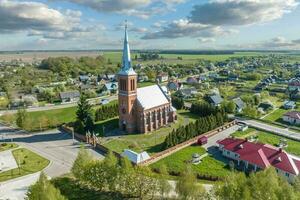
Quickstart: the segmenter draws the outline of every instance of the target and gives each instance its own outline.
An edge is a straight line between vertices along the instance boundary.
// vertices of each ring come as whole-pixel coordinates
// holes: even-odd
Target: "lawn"
[[[197,116],[192,114],[188,111],[183,110],[179,110],[177,113],[178,115],[178,119],[176,123],[173,123],[167,126],[153,132],[145,134],[135,134],[120,136],[109,140],[102,144],[105,146],[110,149],[119,153],[123,152],[124,149],[130,149],[135,151],[138,152],[146,151],[151,154],[159,152],[162,150],[162,146],[165,139],[168,134],[174,129],[178,128],[180,125],[187,124],[191,121],[195,121],[198,117]]]
[[[300,156],[300,142],[279,136],[271,133],[258,130],[251,128],[249,128],[249,129],[243,132],[239,131],[236,132],[231,135],[234,136],[238,138],[246,138],[251,136],[254,135],[258,136],[258,142],[259,142],[267,144],[272,144],[270,145],[277,146],[279,143],[281,138],[283,138],[287,140],[288,147],[285,148],[285,150],[289,153]]]
[[[0,143],[0,152],[3,151],[4,151],[16,148],[18,147],[18,145],[14,143]]]
[[[28,112],[28,117],[31,126],[27,126],[29,127],[25,130],[32,131],[38,131],[56,127],[64,123],[67,123],[72,122],[76,120],[76,114],[77,106],[72,107],[64,108],[42,111]],[[91,108],[94,111],[100,107],[102,106],[95,106]],[[111,101],[110,103],[105,105],[106,106],[117,103],[115,102],[117,101]],[[11,117],[15,118],[11,121],[15,121],[16,116],[15,114]],[[5,115],[3,118],[3,115],[0,119],[4,120],[5,122]]]
[[[149,166],[154,169],[159,169],[161,165],[165,165],[167,168],[169,172],[181,172],[185,169],[188,164],[187,163],[191,160],[192,156],[194,153],[198,153],[200,155],[204,155],[202,154],[206,153],[205,149],[199,146],[189,146],[165,158],[164,158],[153,164]],[[231,171],[227,168],[227,166],[224,162],[217,160],[210,155],[207,155],[209,156],[203,158],[200,164],[196,165],[191,165],[194,172],[200,175],[212,176],[217,177],[225,177],[225,176],[230,174]]]
[[[49,165],[49,160],[46,159],[25,148],[22,148],[18,149],[12,151],[13,155],[16,161],[16,162],[20,164],[20,169],[16,168],[11,170],[0,173],[0,182],[23,176],[34,173],[40,171]]]
[[[139,82],[138,84],[138,88],[147,87],[148,86],[155,85],[155,83],[147,81],[145,82]]]
[[[284,109],[279,108],[279,109],[276,110],[270,114],[265,117],[264,120],[266,120],[274,122],[278,122],[285,113],[289,111]]]

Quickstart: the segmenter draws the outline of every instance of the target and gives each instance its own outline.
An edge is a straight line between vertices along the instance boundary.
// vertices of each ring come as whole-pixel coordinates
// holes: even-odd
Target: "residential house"
[[[186,81],[187,84],[195,84],[200,82],[199,79],[198,79],[195,77],[190,76],[190,77],[187,78]]]
[[[133,163],[136,164],[140,164],[140,163],[145,161],[149,159],[150,159],[150,158],[149,154],[145,151],[141,153],[137,153],[131,150],[127,149],[126,148],[122,154],[120,154],[124,157],[125,157]]]
[[[181,89],[178,91],[181,96],[186,99],[194,97],[198,92],[196,88],[195,87],[191,87],[189,88],[185,88]]]
[[[288,110],[289,109],[293,109],[297,106],[296,105],[295,101],[285,101],[283,105],[283,108]]]
[[[60,92],[59,95],[61,102],[65,103],[68,102],[77,102],[79,100],[80,96],[80,95],[79,91],[68,91],[66,92]]]
[[[220,106],[223,101],[223,98],[219,95],[221,94],[214,94],[210,96],[209,96],[208,100],[212,105],[216,106]]]
[[[110,93],[115,93],[118,89],[118,83],[116,82],[108,82],[110,83],[106,83],[103,88],[104,91]]]
[[[297,89],[290,91],[289,92],[290,99],[295,100],[300,100],[300,88],[297,88]]]
[[[176,80],[172,80],[168,82],[167,87],[169,90],[170,91],[177,91],[182,87],[182,83],[180,83],[180,82]]]
[[[274,109],[274,105],[272,103],[268,102],[263,102],[259,104],[258,109],[259,107],[262,111],[266,112],[264,111],[273,110]]]
[[[228,158],[236,163],[236,167],[245,171],[257,171],[265,169],[270,167],[274,167],[279,175],[283,177],[291,183],[295,182],[295,178],[299,176],[300,164],[300,160],[299,158],[289,154],[280,148],[277,148],[268,144],[257,143],[251,142],[246,139],[241,139],[227,138],[217,142],[219,145],[219,149],[222,153],[223,156]]]
[[[156,80],[160,83],[168,81],[169,78],[167,73],[159,73],[156,78]]]
[[[288,85],[288,90],[289,92],[297,90],[300,90],[300,78],[293,78],[289,80]]]
[[[148,76],[144,74],[140,74],[139,76],[138,74],[138,82],[144,82],[149,80]]]
[[[80,75],[79,77],[79,81],[86,84],[89,80],[90,82],[90,77],[87,75]]]
[[[199,80],[202,81],[202,82],[207,80],[207,76],[205,75],[199,75]]]
[[[286,113],[285,113],[282,118],[284,122],[286,122],[292,124],[296,124],[296,125],[300,124],[300,112],[298,111],[291,111]]]
[[[234,102],[236,106],[236,110],[238,113],[243,112],[241,111],[245,108],[246,104],[242,101],[243,100],[239,97],[232,100]]]

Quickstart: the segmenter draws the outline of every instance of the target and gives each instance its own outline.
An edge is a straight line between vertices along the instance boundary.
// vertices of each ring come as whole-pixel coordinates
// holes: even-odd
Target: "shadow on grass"
[[[155,146],[152,146],[147,149],[145,149],[145,151],[151,154],[157,153],[163,151],[164,149],[164,142],[162,142],[162,143],[154,145]]]
[[[220,161],[226,164],[227,166],[229,162],[229,160],[223,156],[221,152],[220,152],[216,146],[212,146],[208,148],[207,152],[209,155],[210,156],[216,160]]]
[[[58,188],[62,194],[63,195],[69,200],[112,200],[112,199],[116,200],[120,200],[125,199],[122,195],[122,194],[115,192],[102,192],[81,184],[77,181],[69,177],[60,177],[52,180],[52,182],[56,188]]]

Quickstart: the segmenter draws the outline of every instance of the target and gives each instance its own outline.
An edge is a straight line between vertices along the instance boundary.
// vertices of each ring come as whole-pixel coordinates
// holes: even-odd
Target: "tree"
[[[166,199],[165,198],[170,192],[172,188],[171,187],[171,186],[167,179],[166,181],[166,176],[168,176],[169,175],[167,169],[166,165],[161,165],[160,168],[160,173],[159,182],[158,180],[159,184],[158,185],[160,194],[162,198],[162,199]]]
[[[43,172],[42,172],[39,179],[34,185],[30,186],[26,195],[27,195],[26,199],[29,200],[66,200],[66,198],[61,194],[59,190],[54,187],[47,179],[47,178]]]
[[[16,122],[17,126],[21,128],[22,129],[24,129],[26,125],[26,120],[28,119],[28,115],[26,110],[24,109],[19,109],[17,113],[16,120]]]
[[[92,115],[91,106],[88,102],[86,96],[84,96],[83,93],[80,97],[80,101],[79,101],[76,113],[77,117],[77,125],[79,125],[81,121],[83,128],[85,132],[89,131],[92,132],[94,128],[94,124]],[[80,130],[80,127],[75,128],[78,130]],[[84,134],[84,132],[83,132],[79,132],[77,133]]]
[[[290,200],[294,200],[299,199],[299,192],[296,186],[290,184],[276,173],[275,169],[271,167],[262,171],[250,174],[249,178],[246,177],[244,173],[232,173],[220,184],[215,185],[213,190],[214,190],[215,199],[224,200],[241,200],[239,199],[248,200],[257,199],[261,200],[266,199],[279,200],[283,199]]]
[[[75,177],[76,178],[79,180],[83,180],[83,177],[85,169],[88,164],[92,162],[93,158],[90,152],[83,147],[85,146],[81,146],[76,159],[73,164],[71,171]]]
[[[222,101],[222,106],[225,110],[227,113],[234,113],[236,108],[236,104],[232,101],[224,101],[223,103]]]
[[[176,185],[176,191],[180,198],[180,199],[187,200],[202,199],[206,197],[206,193],[204,187],[198,183],[197,182],[196,176],[194,175],[192,171],[191,166],[187,166],[187,168],[183,171],[181,176],[179,180]]]
[[[178,97],[174,96],[172,96],[172,105],[177,109],[182,109],[184,106],[184,102],[183,98]]]

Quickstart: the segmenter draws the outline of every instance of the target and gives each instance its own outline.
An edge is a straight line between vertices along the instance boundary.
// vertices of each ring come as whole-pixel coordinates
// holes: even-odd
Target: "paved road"
[[[231,127],[213,136],[208,139],[208,143],[202,146],[206,149],[206,150],[214,146],[218,146],[217,145],[216,141],[224,139],[230,136],[230,135],[238,130],[238,125],[235,125]]]
[[[73,102],[75,103],[71,103],[56,105],[50,105],[41,107],[37,107],[27,108],[26,110],[29,112],[41,111],[52,110],[66,108],[77,106],[77,102]],[[17,112],[17,110],[4,110],[0,111],[0,116],[4,114],[10,113],[8,114],[13,114]],[[99,99],[108,99],[110,101],[115,100],[117,99],[117,95],[113,95],[115,96],[104,97]]]
[[[60,132],[59,130],[54,130],[33,134],[13,134],[15,129],[11,129],[0,124],[0,132],[5,133],[11,133],[4,136],[7,138],[13,138],[13,141],[23,147],[27,148],[36,153],[50,160],[50,164],[43,170],[48,176],[53,177],[57,177],[69,172],[76,157],[80,146],[79,142],[76,140],[74,145],[72,138],[69,134]],[[5,182],[0,183],[0,200],[9,197],[12,199],[24,199],[24,196],[28,187],[29,186],[36,181],[38,176],[34,175],[30,175],[25,177],[22,177]],[[99,159],[103,159],[104,157],[101,153],[91,149],[89,150],[95,158]],[[88,145],[87,148],[91,148]],[[0,141],[2,139],[0,136]]]
[[[237,120],[245,123],[252,127],[264,130],[279,135],[289,138],[299,141],[300,141],[300,133],[299,133],[286,129],[275,126],[261,122],[253,120],[247,120],[239,119]]]

